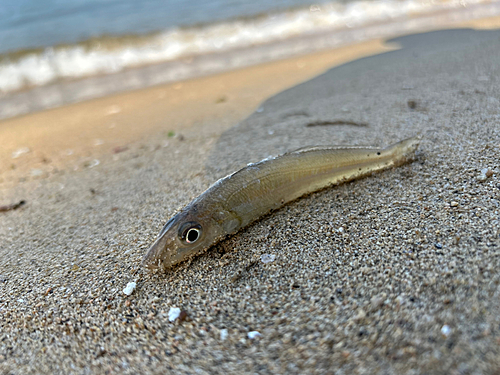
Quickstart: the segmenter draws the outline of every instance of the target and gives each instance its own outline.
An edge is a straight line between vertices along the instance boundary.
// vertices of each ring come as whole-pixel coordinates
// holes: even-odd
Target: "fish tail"
[[[416,136],[409,138],[403,140],[389,146],[382,151],[391,156],[394,162],[393,166],[399,166],[414,160],[416,156],[416,151],[420,143],[422,137],[420,135],[416,135]]]

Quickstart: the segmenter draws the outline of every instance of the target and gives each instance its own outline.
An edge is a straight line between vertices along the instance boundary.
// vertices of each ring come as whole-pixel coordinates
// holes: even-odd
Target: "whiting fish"
[[[217,181],[203,193],[170,219],[162,229],[157,239],[143,258],[143,265],[151,269],[167,268],[204,251],[228,236],[234,234],[268,213],[281,207],[286,204],[303,196],[330,186],[357,179],[388,168],[398,166],[413,160],[419,141],[419,137],[413,137],[394,144],[386,148],[350,147],[314,147],[304,148],[250,165]]]

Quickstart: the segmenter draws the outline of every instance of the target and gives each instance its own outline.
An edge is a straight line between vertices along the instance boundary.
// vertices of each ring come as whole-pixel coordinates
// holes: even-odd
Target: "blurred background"
[[[222,71],[372,38],[392,36],[411,27],[419,18],[452,10],[461,10],[464,17],[474,17],[475,11],[484,17],[485,10],[479,6],[492,3],[485,0],[438,0],[326,1],[313,3],[309,0],[252,1],[238,0],[144,0],[52,0],[48,1],[26,0],[10,0],[0,2],[0,119],[126,90],[135,89]],[[90,77],[94,79],[69,86],[64,83]]]

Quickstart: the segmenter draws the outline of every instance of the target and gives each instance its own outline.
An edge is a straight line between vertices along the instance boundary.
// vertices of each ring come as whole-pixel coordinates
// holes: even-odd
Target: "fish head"
[[[190,257],[199,253],[213,245],[216,239],[220,234],[220,230],[208,214],[205,216],[201,214],[196,206],[183,210],[171,218],[163,228],[155,241],[143,258],[142,265],[150,269],[165,269]]]

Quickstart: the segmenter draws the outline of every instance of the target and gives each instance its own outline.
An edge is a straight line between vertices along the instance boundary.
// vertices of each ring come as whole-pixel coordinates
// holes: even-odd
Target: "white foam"
[[[385,21],[402,17],[412,17],[416,15],[480,3],[485,3],[490,0],[383,0],[374,2],[365,0],[352,2],[346,4],[332,3],[312,6],[306,9],[300,9],[243,20],[238,20],[195,28],[167,30],[136,42],[127,41],[124,37],[122,45],[108,48],[95,42],[90,48],[80,45],[48,48],[41,52],[32,53],[10,62],[8,58],[0,59],[0,92],[8,93],[27,87],[44,85],[60,79],[72,79],[100,74],[107,74],[121,71],[127,68],[185,58],[191,56],[223,51],[283,40],[296,36],[338,29],[357,27],[371,23]]]

